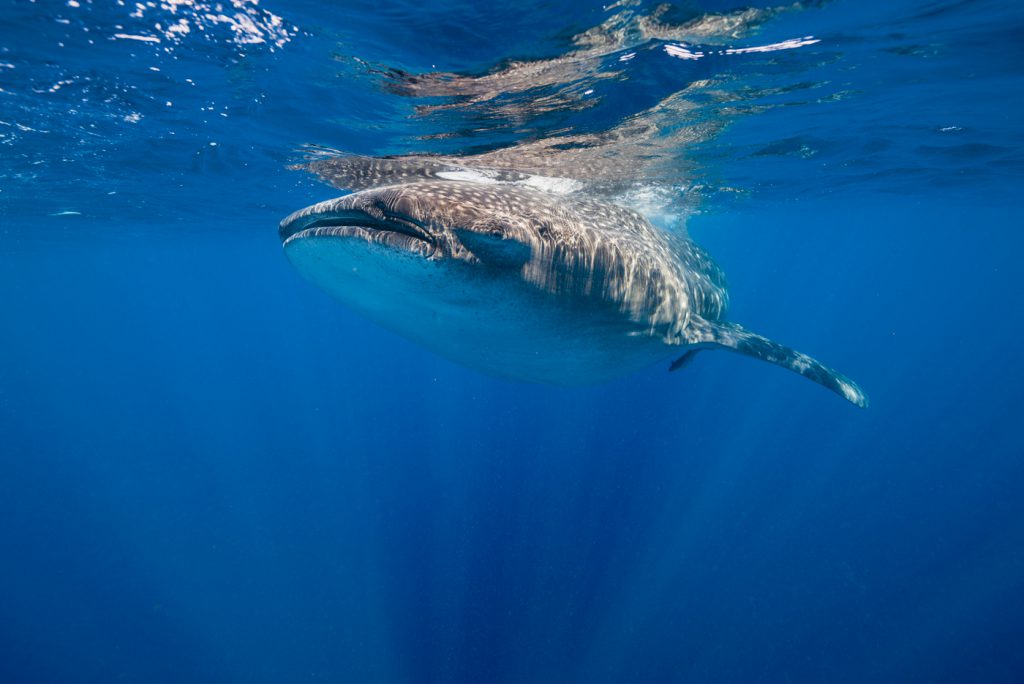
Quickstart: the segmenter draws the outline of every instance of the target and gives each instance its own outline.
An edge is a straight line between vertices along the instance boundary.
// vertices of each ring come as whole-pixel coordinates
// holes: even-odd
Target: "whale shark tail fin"
[[[825,366],[809,356],[731,323],[702,321],[695,327],[695,333],[690,340],[691,344],[706,348],[724,348],[784,367],[826,387],[862,409],[868,407],[868,399],[865,393],[850,379]],[[693,351],[688,351],[680,360],[688,360]],[[674,363],[670,370],[674,370],[683,364]]]

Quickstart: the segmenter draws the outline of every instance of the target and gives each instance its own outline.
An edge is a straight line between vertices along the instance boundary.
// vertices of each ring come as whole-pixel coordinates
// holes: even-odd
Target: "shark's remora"
[[[296,211],[279,224],[286,257],[310,280],[363,315],[447,357],[486,372],[515,379],[562,384],[580,384],[613,378],[674,356],[673,371],[688,361],[696,350],[722,348],[752,356],[789,369],[828,388],[858,406],[867,407],[867,397],[855,383],[807,356],[725,320],[727,293],[723,274],[707,254],[690,240],[655,227],[641,214],[609,202],[550,193],[516,177],[497,179],[412,166],[386,175],[393,184],[369,188]]]

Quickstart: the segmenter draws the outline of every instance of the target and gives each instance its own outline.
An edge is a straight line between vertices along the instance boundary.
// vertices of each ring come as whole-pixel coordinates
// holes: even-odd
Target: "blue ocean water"
[[[1024,680],[1024,465],[1021,277],[1024,161],[1024,10],[1008,0],[772,3],[710,0],[667,6],[644,2],[339,3],[283,0],[112,2],[1,2],[0,18],[0,682],[1016,682]],[[276,222],[295,209],[340,193],[294,165],[327,151],[363,154],[471,154],[565,136],[644,130],[653,110],[657,127],[644,149],[670,163],[646,183],[674,189],[670,209],[729,274],[732,318],[813,354],[859,381],[872,399],[863,412],[790,373],[728,353],[704,353],[677,374],[658,366],[611,383],[576,389],[514,383],[477,374],[372,325],[301,279],[282,254]]]

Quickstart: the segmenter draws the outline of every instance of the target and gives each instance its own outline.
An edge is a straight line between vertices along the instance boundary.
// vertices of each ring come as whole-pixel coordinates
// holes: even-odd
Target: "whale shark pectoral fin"
[[[831,390],[862,409],[868,406],[868,397],[852,380],[829,368],[809,356],[732,323],[701,321],[694,325],[690,343],[707,348],[723,348],[750,356],[791,370]],[[672,370],[689,355],[695,352],[688,352],[673,364]]]

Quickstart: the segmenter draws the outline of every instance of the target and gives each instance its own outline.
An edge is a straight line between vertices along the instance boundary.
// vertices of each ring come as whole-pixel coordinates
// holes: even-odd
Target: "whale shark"
[[[428,159],[351,157],[334,162],[333,171],[357,191],[298,210],[280,222],[279,233],[287,259],[309,280],[362,315],[450,359],[491,374],[517,380],[568,385],[602,382],[671,359],[670,371],[684,367],[701,350],[726,349],[784,367],[827,388],[859,407],[868,406],[867,396],[852,380],[801,353],[725,319],[729,299],[724,275],[709,255],[685,234],[660,229],[634,209],[553,185],[534,175],[503,170],[476,169]]]

